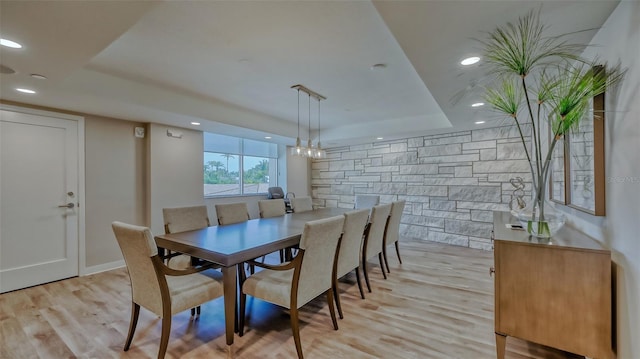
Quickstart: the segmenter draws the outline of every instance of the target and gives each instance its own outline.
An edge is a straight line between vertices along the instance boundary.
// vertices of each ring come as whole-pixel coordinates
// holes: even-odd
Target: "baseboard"
[[[123,260],[119,260],[117,261],[111,262],[98,265],[94,266],[87,267],[82,271],[81,271],[80,275],[83,276],[94,274],[119,268],[124,267],[125,265],[125,261]]]

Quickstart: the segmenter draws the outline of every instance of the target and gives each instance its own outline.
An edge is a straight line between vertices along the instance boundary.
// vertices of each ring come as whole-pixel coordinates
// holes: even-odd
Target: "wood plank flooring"
[[[493,280],[487,272],[493,261],[491,252],[420,241],[400,241],[404,264],[399,264],[393,250],[389,252],[391,271],[388,280],[384,280],[377,265],[371,265],[372,293],[366,293],[366,299],[361,301],[353,273],[342,280],[340,286],[343,309],[345,318],[339,321],[340,330],[333,331],[325,297],[318,298],[301,309],[301,337],[305,358],[495,358],[495,345],[493,328]],[[94,275],[60,281],[0,295],[0,358],[153,358],[157,356],[161,325],[161,320],[143,308],[131,348],[127,353],[122,351],[129,324],[131,295],[128,275],[125,268]],[[247,304],[248,322],[243,338],[236,336],[233,348],[226,347],[224,335],[223,303],[221,298],[204,305],[200,318],[191,319],[189,310],[174,316],[167,358],[294,358],[296,354],[287,313],[278,307],[250,297]],[[537,358],[581,358],[576,356],[509,337],[507,341],[507,359]]]

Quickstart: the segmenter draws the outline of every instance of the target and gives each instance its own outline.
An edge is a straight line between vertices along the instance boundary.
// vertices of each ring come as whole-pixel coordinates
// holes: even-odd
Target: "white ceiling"
[[[515,20],[532,9],[540,9],[543,18],[553,32],[560,33],[600,27],[615,7],[618,1],[485,1],[149,1],[4,1],[0,3],[0,35],[24,44],[22,49],[0,48],[0,64],[14,68],[16,74],[0,74],[0,99],[138,121],[163,123],[192,129],[191,121],[198,121],[202,130],[259,139],[269,135],[278,143],[293,144],[297,133],[297,94],[290,86],[300,83],[327,97],[321,104],[322,140],[324,147],[374,141],[378,135],[388,139],[472,128],[474,121],[494,119],[484,110],[472,109],[468,106],[482,97],[472,91],[462,98],[456,95],[483,76],[481,64],[464,69],[458,64],[461,59],[478,51],[474,38],[481,38],[499,24]],[[303,94],[301,104],[301,138],[306,141],[309,108],[307,96]],[[311,101],[312,138],[317,141],[317,102]],[[596,30],[580,33],[576,40],[587,43],[594,34]],[[27,95],[16,92],[15,87],[33,88],[38,94]],[[371,66],[378,63],[387,64],[385,69],[371,71]],[[48,80],[30,78],[31,73],[46,75]]]

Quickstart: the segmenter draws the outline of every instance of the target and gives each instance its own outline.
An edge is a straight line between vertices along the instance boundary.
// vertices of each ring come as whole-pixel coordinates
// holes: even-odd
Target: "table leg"
[[[234,331],[236,319],[237,284],[236,273],[236,265],[228,267],[223,267],[221,268],[223,276],[224,295],[225,317],[225,323],[226,341],[227,345],[232,345],[234,340]]]
[[[506,335],[500,334],[496,332],[495,334],[496,344],[496,349],[497,359],[504,359],[505,357],[506,341]]]

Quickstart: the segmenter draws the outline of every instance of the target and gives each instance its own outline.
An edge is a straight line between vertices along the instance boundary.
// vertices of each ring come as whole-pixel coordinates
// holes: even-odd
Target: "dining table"
[[[342,215],[352,209],[338,208],[320,208],[310,211],[295,213],[289,213],[277,217],[252,219],[244,222],[228,225],[212,226],[196,230],[158,235],[154,237],[159,250],[168,250],[182,253],[211,262],[218,264],[221,268],[223,282],[226,344],[233,345],[236,324],[237,280],[236,266],[245,262],[298,244],[305,224],[310,221]]]

